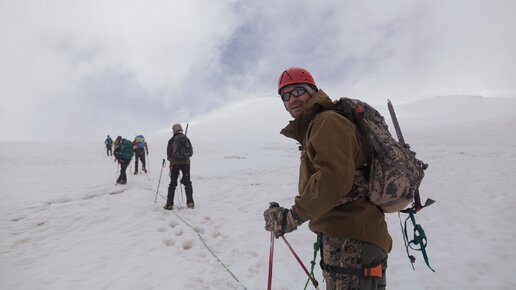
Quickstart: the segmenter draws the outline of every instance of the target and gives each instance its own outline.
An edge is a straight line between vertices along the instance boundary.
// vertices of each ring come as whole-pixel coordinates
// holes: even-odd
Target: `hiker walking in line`
[[[119,162],[121,170],[120,169],[120,174],[117,180],[117,184],[127,184],[127,179],[126,170],[130,163],[133,155],[133,150],[131,141],[124,139],[119,135],[115,141],[115,150],[114,148],[115,161]]]
[[[114,150],[115,150],[116,152],[117,148],[119,148],[121,144],[123,139],[122,136],[117,136],[117,137],[113,143]],[[115,151],[115,155],[114,153],[115,158],[114,161],[117,162],[118,160],[116,153]]]
[[[113,155],[112,150],[113,141],[111,137],[109,136],[111,135],[107,135],[107,137],[104,143],[105,143],[106,148],[107,152],[107,156]]]
[[[193,149],[189,139],[183,134],[183,130],[181,124],[174,124],[172,127],[173,133],[173,137],[169,140],[167,148],[167,158],[170,163],[169,167],[171,180],[168,189],[167,201],[164,208],[172,211],[174,203],[174,196],[177,185],[177,180],[181,170],[182,176],[180,183],[185,186],[185,189],[188,209],[194,207],[192,184],[190,178],[190,158],[193,153]]]
[[[385,270],[387,266],[387,258],[392,246],[392,240],[388,232],[384,214],[380,209],[369,201],[354,185],[361,181],[356,173],[364,168],[367,161],[365,149],[358,135],[356,126],[342,115],[332,110],[334,103],[322,90],[318,89],[313,78],[309,72],[301,68],[289,68],[280,75],[278,86],[278,92],[285,108],[294,119],[280,133],[300,143],[300,158],[299,191],[291,208],[273,207],[264,211],[265,229],[272,232],[277,238],[293,230],[308,220],[310,230],[316,233],[321,251],[321,265],[328,289],[384,289],[386,284]],[[378,277],[364,274],[364,269],[373,269]]]
[[[146,173],[147,173],[146,166],[146,160],[145,155],[149,153],[147,143],[143,135],[137,135],[133,141],[132,143],[135,155],[135,168],[134,175],[138,174],[138,164],[139,160],[141,160],[142,166],[142,171]]]
[[[122,136],[117,136],[117,137],[113,143],[114,149],[116,152],[117,148],[119,148],[121,144],[123,139]],[[115,151],[115,161],[118,161],[118,159]]]

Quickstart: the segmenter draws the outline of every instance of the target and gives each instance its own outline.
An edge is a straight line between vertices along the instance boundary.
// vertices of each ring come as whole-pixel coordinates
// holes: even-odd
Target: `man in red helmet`
[[[281,207],[271,207],[264,212],[265,228],[277,237],[294,230],[305,221],[309,221],[309,227],[318,237],[318,241],[321,251],[321,265],[327,289],[384,289],[386,284],[387,253],[391,250],[392,240],[388,232],[383,212],[355,190],[356,171],[362,169],[366,162],[365,150],[358,137],[356,127],[352,122],[333,110],[334,103],[322,90],[318,89],[311,74],[304,69],[293,67],[284,71],[279,78],[278,91],[286,109],[294,119],[281,132],[284,136],[297,140],[301,145],[299,193],[295,198],[293,206],[289,209]]]

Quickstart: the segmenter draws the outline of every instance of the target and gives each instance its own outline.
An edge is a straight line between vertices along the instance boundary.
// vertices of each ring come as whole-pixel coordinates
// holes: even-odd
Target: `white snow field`
[[[115,186],[117,164],[105,155],[102,135],[96,143],[0,143],[0,289],[267,289],[269,233],[264,230],[263,212],[272,200],[290,208],[297,191],[298,156],[297,144],[277,134],[290,118],[278,98],[258,98],[221,109],[189,124],[189,135],[194,147],[191,169],[196,209],[177,208],[173,211],[163,210],[169,178],[165,168],[161,181],[156,204],[155,199],[162,161],[170,132],[145,134],[149,144],[149,175],[132,175],[133,163],[128,167],[128,185]],[[419,252],[412,252],[417,258],[414,272],[406,256],[397,214],[388,214],[387,219],[394,244],[388,262],[388,289],[515,289],[516,279],[511,267],[516,259],[514,248],[516,237],[516,98],[446,97],[395,105],[406,140],[424,161],[430,165],[421,188],[423,198],[431,197],[438,202],[416,215],[417,222],[423,226],[428,237],[428,256],[435,273],[427,269]],[[272,289],[303,289],[307,277],[282,240],[275,241]],[[308,268],[312,259],[315,236],[304,224],[296,231],[285,236]],[[326,289],[317,260],[315,271],[321,289]],[[178,188],[175,204],[182,206],[185,202]],[[389,119],[385,106],[380,106],[381,111]],[[105,132],[116,138],[117,132]]]

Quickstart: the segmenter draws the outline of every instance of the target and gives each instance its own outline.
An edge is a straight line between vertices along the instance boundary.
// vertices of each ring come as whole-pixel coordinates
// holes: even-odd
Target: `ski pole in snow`
[[[183,177],[184,177],[182,173],[182,170],[181,172],[181,176],[179,184],[181,200],[181,205],[184,205],[184,200],[182,187],[183,185]],[[186,128],[184,134],[186,136],[188,132],[189,123],[187,123]]]
[[[281,237],[284,241],[296,259],[303,269],[304,271],[308,276],[315,288],[318,289],[318,281],[309,273],[307,269],[289,243],[284,236],[281,236]]]
[[[273,260],[274,242],[274,236],[272,231],[270,234],[270,242],[269,261],[269,265],[268,280],[268,284],[267,289],[270,290],[271,290],[272,278]]]
[[[120,165],[118,161],[116,159],[115,162],[117,162],[117,166],[115,174],[115,179],[117,180],[119,179],[117,179],[119,175],[119,171]]]
[[[270,237],[270,242],[269,261],[269,266],[268,279],[268,283],[267,290],[271,290],[272,280],[273,261],[274,243],[274,235],[272,231],[271,230]],[[271,202],[269,208],[279,207],[279,204],[276,202]]]
[[[156,204],[157,196],[159,191],[159,187],[160,183],[163,170],[164,167],[165,169],[165,159],[163,159],[162,164],[162,166],[159,179],[156,193],[155,198],[154,204],[155,202]]]
[[[183,185],[182,181],[184,176],[183,175],[182,173],[181,176],[180,180],[179,185],[181,196],[181,200],[183,205],[184,204],[184,200],[182,187]]]
[[[150,157],[149,159],[148,155],[147,153],[146,164],[147,162],[146,167],[147,173],[146,171],[147,178],[150,173]],[[144,152],[144,156],[145,158],[145,154]]]

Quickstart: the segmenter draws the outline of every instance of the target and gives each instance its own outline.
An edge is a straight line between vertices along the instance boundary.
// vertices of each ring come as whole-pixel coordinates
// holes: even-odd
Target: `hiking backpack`
[[[138,149],[144,149],[145,147],[145,140],[143,135],[139,135],[135,137],[135,148]]]
[[[410,146],[405,143],[391,103],[388,102],[389,109],[399,141],[395,140],[389,131],[384,118],[379,112],[366,103],[359,100],[347,98],[341,98],[334,102],[333,110],[346,118],[356,125],[359,139],[364,146],[367,159],[366,167],[356,171],[353,189],[339,204],[345,204],[365,196],[372,203],[386,213],[405,213],[409,215],[403,225],[400,218],[400,223],[407,255],[414,269],[415,257],[409,253],[409,248],[421,252],[426,265],[435,272],[430,265],[426,251],[427,237],[421,225],[416,223],[415,214],[420,210],[434,203],[433,199],[427,199],[423,205],[419,194],[419,187],[424,176],[424,170],[429,166],[415,157],[416,153],[410,150]],[[409,238],[407,222],[412,221],[413,231],[413,239]],[[308,138],[313,122],[309,126],[306,138]],[[406,207],[412,203],[412,207]]]
[[[120,158],[123,160],[131,160],[133,156],[133,150],[131,141],[124,139],[120,145]]]
[[[379,207],[386,213],[398,212],[408,206],[416,196],[427,165],[415,157],[415,153],[409,149],[408,145],[397,142],[390,133],[384,118],[379,112],[366,103],[359,100],[347,98],[342,98],[334,102],[336,111],[351,121],[356,125],[362,142],[366,150],[367,164],[364,170],[359,170],[355,179],[355,190],[364,193],[371,202]]]
[[[178,134],[173,137],[172,152],[172,154],[171,152],[173,158],[182,159],[188,158],[192,156],[193,154],[193,149],[191,144],[189,140],[186,135],[182,134]]]

